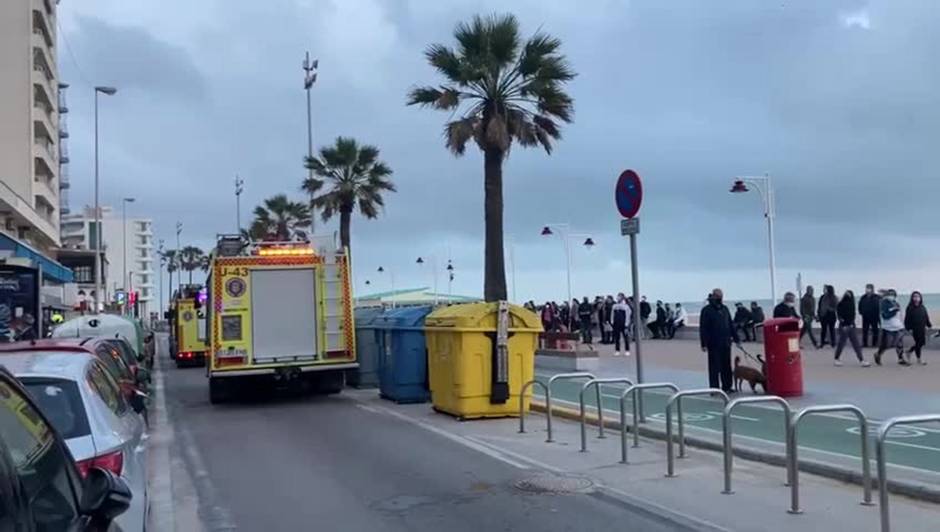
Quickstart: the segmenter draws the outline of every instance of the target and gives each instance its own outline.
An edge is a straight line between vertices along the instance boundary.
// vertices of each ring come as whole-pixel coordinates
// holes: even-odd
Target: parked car
[[[62,323],[53,330],[52,337],[57,338],[114,337],[122,337],[128,340],[134,351],[138,355],[144,351],[143,340],[143,331],[138,321],[111,314],[91,314],[73,318]]]
[[[115,343],[116,339],[105,337],[85,337],[83,338],[59,338],[4,344],[0,344],[0,353],[27,352],[46,352],[50,351],[82,353],[88,353],[97,356],[118,384],[126,401],[135,405],[145,403],[137,391],[143,392],[145,387],[143,383],[150,375],[144,370],[133,371],[124,360],[124,356]]]
[[[102,532],[114,529],[112,522],[125,511],[135,499],[124,479],[97,465],[90,465],[83,477],[76,466],[71,452],[54,425],[30,395],[7,369],[0,367],[0,530],[48,532],[72,531],[81,532]]]

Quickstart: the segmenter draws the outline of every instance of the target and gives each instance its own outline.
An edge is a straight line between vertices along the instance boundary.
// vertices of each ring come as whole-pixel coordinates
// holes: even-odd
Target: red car
[[[119,385],[123,394],[130,404],[135,404],[139,399],[138,392],[142,391],[146,371],[135,364],[132,368],[126,361],[118,339],[107,337],[83,337],[81,338],[64,338],[46,339],[0,344],[0,354],[7,352],[72,352],[90,353],[96,356],[105,366]]]

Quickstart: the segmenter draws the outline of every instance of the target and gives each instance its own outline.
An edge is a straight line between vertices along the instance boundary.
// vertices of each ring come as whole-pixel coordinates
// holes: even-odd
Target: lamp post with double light
[[[101,258],[102,246],[101,241],[102,237],[101,224],[99,172],[99,147],[98,94],[104,94],[110,96],[115,95],[118,89],[108,86],[96,86],[94,102],[94,209],[95,231],[95,283],[94,314],[99,313],[101,308],[103,287],[102,279],[103,271]]]
[[[765,217],[767,221],[770,277],[772,305],[777,303],[776,292],[775,234],[774,230],[775,208],[775,193],[771,176],[766,174],[762,176],[741,176],[736,178],[729,192],[738,194],[749,192],[748,184],[758,191],[761,198]]]
[[[565,254],[566,266],[567,302],[572,302],[571,281],[571,247],[570,243],[572,239],[579,239],[584,238],[582,245],[590,250],[595,244],[590,234],[572,232],[569,224],[565,223],[545,225],[541,232],[541,236],[552,236],[557,234],[561,239],[563,244]]]

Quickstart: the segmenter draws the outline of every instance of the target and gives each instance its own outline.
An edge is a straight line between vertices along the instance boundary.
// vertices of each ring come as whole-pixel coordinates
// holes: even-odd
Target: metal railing
[[[871,494],[871,483],[870,460],[868,440],[868,422],[863,411],[856,406],[847,404],[810,406],[796,413],[790,418],[788,435],[789,457],[787,464],[789,474],[791,493],[791,504],[788,512],[792,514],[802,514],[799,501],[799,474],[798,451],[798,429],[800,421],[808,415],[815,414],[837,412],[849,412],[855,415],[859,422],[863,482],[863,505],[872,505]]]
[[[881,527],[881,532],[890,532],[890,516],[888,492],[888,483],[885,456],[885,439],[892,428],[897,425],[906,425],[933,422],[940,422],[940,415],[919,415],[895,417],[884,421],[878,432],[876,439],[876,451]]]
[[[548,379],[548,383],[543,385],[545,390],[546,406],[547,432],[547,437],[546,442],[550,443],[554,441],[552,435],[552,428],[553,412],[551,400],[551,392],[552,384],[558,380],[591,379],[596,379],[595,374],[584,372],[577,372],[573,373],[565,373],[557,374]],[[524,427],[524,393],[527,387],[538,381],[533,380],[526,383],[523,387],[523,392],[520,399],[520,432],[525,432]],[[600,391],[598,388],[598,403],[600,406]]]
[[[722,400],[726,407],[730,400],[726,392],[720,389],[714,388],[705,388],[703,389],[695,389],[678,392],[671,396],[667,402],[665,408],[666,422],[667,468],[667,477],[675,477],[675,462],[672,432],[672,407],[675,403],[678,421],[679,458],[685,458],[684,422],[682,412],[681,401],[683,397],[707,395],[718,395]]]
[[[645,383],[632,385],[625,389],[620,398],[620,418],[621,440],[621,463],[628,464],[627,435],[626,410],[626,399],[628,395],[632,396],[633,418],[633,425],[632,429],[634,438],[634,442],[633,447],[639,447],[639,433],[638,428],[640,415],[637,394],[644,390],[655,389],[669,389],[678,394],[679,390],[675,384],[662,382],[664,383]]]
[[[534,379],[524,384],[521,391],[519,401],[519,433],[526,433],[525,426],[525,398],[527,390],[534,385],[538,385],[542,387],[544,393],[546,398],[546,403],[548,403],[548,399],[549,393],[546,384],[540,381]],[[549,420],[549,435],[551,431],[551,425]]]
[[[586,416],[585,393],[591,386],[595,386],[597,399],[598,424],[599,430],[598,438],[602,439],[606,437],[604,431],[603,410],[601,388],[601,384],[623,383],[632,386],[633,382],[627,378],[603,378],[590,380],[583,385],[579,395],[580,419],[581,452],[587,452],[587,444],[586,427],[587,421]]]
[[[784,412],[784,436],[787,458],[789,459],[790,452],[789,431],[789,421],[791,417],[791,409],[788,402],[779,396],[758,396],[752,397],[739,398],[729,402],[724,409],[722,419],[724,466],[724,485],[723,494],[733,494],[732,485],[732,471],[733,463],[731,423],[731,416],[733,411],[738,405],[752,403],[765,403],[772,402],[780,405]],[[787,467],[787,483],[791,485],[790,471]]]

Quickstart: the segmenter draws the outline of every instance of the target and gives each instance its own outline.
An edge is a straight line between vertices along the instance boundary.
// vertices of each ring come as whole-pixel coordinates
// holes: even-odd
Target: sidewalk
[[[793,412],[811,405],[854,404],[864,411],[869,421],[869,433],[874,433],[881,421],[894,416],[940,412],[940,358],[927,366],[902,367],[897,365],[895,356],[886,353],[883,367],[861,368],[850,353],[843,353],[844,367],[833,367],[831,349],[815,350],[811,348],[803,355],[804,397],[787,398]],[[851,414],[832,413],[806,417],[800,428],[800,460],[809,470],[842,480],[858,481],[861,469],[858,423]],[[930,426],[898,427],[889,434],[887,460],[893,490],[940,502],[940,429]],[[644,382],[672,382],[682,389],[708,387],[706,357],[695,340],[650,340],[643,343]],[[733,416],[735,448],[744,449],[750,457],[773,463],[781,463],[784,452],[783,416],[778,405],[742,405]],[[709,448],[720,448],[723,404],[716,399],[694,398],[684,404],[687,435]],[[599,369],[593,373],[598,377],[635,377],[635,357],[614,357],[612,346],[595,346],[600,352]],[[669,392],[645,392],[646,428],[662,437],[665,429],[663,412]],[[576,410],[582,381],[558,381],[553,387],[553,404]],[[619,399],[624,386],[604,385],[603,400],[606,420],[613,421],[619,417]],[[744,348],[753,354],[761,351],[761,344],[746,343]],[[545,380],[555,372],[536,370],[540,379]],[[585,400],[588,405],[595,405],[592,391]],[[874,461],[874,440],[870,438],[871,457]],[[749,389],[735,397],[748,397],[752,395]],[[541,402],[541,391],[536,391],[535,402]],[[874,352],[869,350],[865,354],[869,360]]]
[[[629,464],[620,464],[619,435],[610,432],[606,439],[598,439],[596,427],[590,427],[587,453],[579,452],[579,429],[576,423],[560,419],[554,424],[556,443],[545,443],[545,418],[539,414],[530,414],[527,420],[528,433],[518,434],[518,419],[503,419],[462,422],[435,412],[427,405],[396,405],[380,399],[371,391],[352,391],[348,395],[361,403],[363,408],[389,415],[489,455],[518,470],[520,479],[543,477],[588,479],[593,485],[592,489],[618,504],[645,511],[674,523],[677,529],[708,530],[742,530],[766,532],[791,532],[795,530],[834,530],[879,531],[879,507],[861,505],[862,491],[860,487],[806,474],[800,474],[803,515],[787,514],[790,492],[783,484],[785,472],[782,468],[741,460],[735,460],[733,475],[734,495],[722,495],[722,458],[718,453],[692,448],[688,449],[688,458],[677,461],[677,478],[665,478],[665,444],[661,441],[642,438],[640,448],[630,448]],[[940,506],[892,495],[890,502],[892,524],[895,530],[914,531],[935,530],[940,518]]]

